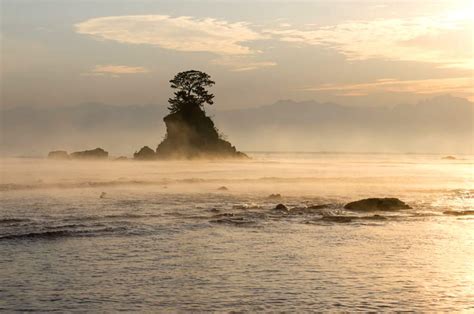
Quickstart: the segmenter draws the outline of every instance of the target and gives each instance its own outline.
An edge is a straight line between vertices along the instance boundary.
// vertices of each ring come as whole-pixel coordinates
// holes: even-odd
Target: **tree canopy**
[[[194,70],[177,73],[174,78],[170,80],[171,88],[176,89],[174,93],[174,97],[168,100],[171,105],[168,109],[173,113],[189,110],[202,107],[206,103],[212,106],[214,95],[206,91],[206,87],[210,87],[216,83],[211,80],[209,75],[203,72]]]

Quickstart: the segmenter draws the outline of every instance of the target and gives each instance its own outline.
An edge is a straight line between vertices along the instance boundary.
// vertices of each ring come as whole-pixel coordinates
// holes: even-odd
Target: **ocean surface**
[[[391,154],[253,153],[250,161],[141,162],[127,161],[54,161],[43,159],[1,159],[0,206],[0,311],[39,311],[220,311],[461,311],[474,312],[474,215],[469,211],[474,209],[474,156],[456,156],[457,160],[446,160],[440,155]],[[343,209],[344,203],[368,197],[398,197],[413,209],[392,212],[353,212]],[[272,210],[280,202],[291,210],[286,212]]]

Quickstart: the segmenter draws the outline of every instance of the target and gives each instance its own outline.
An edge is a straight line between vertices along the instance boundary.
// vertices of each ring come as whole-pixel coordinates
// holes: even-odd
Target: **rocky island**
[[[104,150],[101,148],[97,148],[95,149],[82,151],[74,152],[70,154],[67,153],[67,151],[60,150],[56,151],[52,151],[48,154],[48,158],[51,159],[85,159],[89,160],[96,159],[107,159],[108,157],[108,152]]]
[[[204,104],[212,105],[214,96],[205,89],[215,84],[215,82],[211,80],[209,75],[199,71],[191,70],[179,73],[170,81],[171,88],[175,89],[174,96],[169,99],[170,107],[169,106],[170,114],[163,118],[166,125],[166,134],[164,140],[158,145],[154,157],[151,153],[149,147],[145,147],[133,155],[135,159],[188,159],[205,158],[210,159],[219,158],[248,158],[246,154],[240,152],[220,135],[211,118],[207,116],[203,108]]]
[[[240,152],[229,142],[223,139],[211,118],[207,116],[203,107],[206,104],[212,105],[214,96],[206,89],[216,84],[211,79],[209,75],[200,71],[191,70],[179,73],[170,81],[171,88],[175,90],[173,97],[169,99],[170,107],[170,113],[163,119],[166,125],[166,135],[155,151],[148,146],[144,146],[133,154],[133,160],[180,159],[227,159],[231,158],[244,159],[250,158],[245,154]],[[107,159],[109,153],[100,148],[78,152],[70,154],[63,150],[53,151],[48,154],[48,159]],[[118,160],[127,160],[124,156]]]

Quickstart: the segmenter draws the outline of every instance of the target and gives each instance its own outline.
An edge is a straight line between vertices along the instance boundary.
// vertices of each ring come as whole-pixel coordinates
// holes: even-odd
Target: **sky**
[[[344,0],[285,1],[243,0],[171,1],[147,0],[1,0],[1,107],[28,106],[62,106],[94,102],[118,105],[141,104],[165,104],[172,93],[168,81],[178,72],[192,69],[205,71],[217,82],[212,91],[215,95],[215,109],[232,109],[265,105],[282,99],[327,101],[350,105],[380,106],[414,102],[443,94],[474,100],[474,74],[473,45],[474,13],[473,2],[468,0],[430,1],[413,0],[407,1]]]

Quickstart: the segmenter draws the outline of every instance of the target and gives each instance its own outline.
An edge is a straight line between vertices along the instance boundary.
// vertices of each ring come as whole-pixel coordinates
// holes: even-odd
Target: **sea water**
[[[474,217],[469,211],[474,209],[474,157],[458,155],[456,160],[447,160],[438,155],[395,154],[253,153],[249,161],[178,161],[174,162],[102,161],[55,161],[43,159],[1,159],[0,193],[0,310],[39,311],[61,310],[104,311],[126,310],[191,311],[304,311],[310,310],[359,311],[474,311]],[[368,197],[396,197],[410,205],[413,209],[391,212],[351,212],[343,208],[345,203]],[[289,211],[272,210],[279,202],[288,207]],[[325,205],[309,210],[313,205]]]

